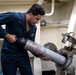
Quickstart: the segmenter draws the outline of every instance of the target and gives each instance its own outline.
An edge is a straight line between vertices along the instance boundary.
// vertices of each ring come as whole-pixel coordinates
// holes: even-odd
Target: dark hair
[[[33,5],[32,6],[27,12],[27,14],[32,13],[34,15],[39,15],[37,14],[41,15],[45,15],[45,11],[43,7],[40,5],[36,3]]]

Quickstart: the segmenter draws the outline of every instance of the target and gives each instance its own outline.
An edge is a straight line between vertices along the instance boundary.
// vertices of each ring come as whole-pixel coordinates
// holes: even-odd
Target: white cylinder
[[[54,62],[60,64],[58,65],[62,65],[66,62],[66,58],[63,56],[55,52],[53,52],[53,51],[46,48],[30,40],[27,40],[26,45],[25,44],[24,49],[26,49],[30,51],[32,53],[38,55],[46,56],[50,56],[50,60]]]

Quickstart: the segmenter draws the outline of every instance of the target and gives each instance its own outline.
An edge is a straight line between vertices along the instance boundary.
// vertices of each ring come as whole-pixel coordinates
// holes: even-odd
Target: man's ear
[[[33,14],[31,13],[28,15],[33,16]]]

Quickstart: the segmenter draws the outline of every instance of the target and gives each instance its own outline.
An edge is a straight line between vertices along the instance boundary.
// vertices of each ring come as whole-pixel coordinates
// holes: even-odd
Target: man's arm
[[[6,13],[4,13],[0,14],[0,38],[5,38],[11,43],[12,43],[16,41],[15,37],[16,39],[16,35],[12,35],[7,32],[6,30],[1,27],[1,25],[5,25],[3,24],[7,25],[8,25],[8,24],[11,20],[13,18],[13,14],[10,12]]]
[[[1,27],[1,25],[7,25],[8,21],[9,23],[12,18],[11,13],[9,11],[8,13],[4,13],[0,14],[0,38],[5,38],[6,35],[9,34],[6,30]]]

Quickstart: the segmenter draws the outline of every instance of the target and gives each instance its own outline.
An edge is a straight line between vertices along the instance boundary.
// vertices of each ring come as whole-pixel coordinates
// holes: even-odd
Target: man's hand
[[[51,60],[49,56],[44,56],[46,57],[40,57],[42,60],[49,61]]]
[[[39,58],[43,59],[41,60],[50,61],[50,59],[51,61],[50,56],[42,56],[42,54],[39,54]]]
[[[7,34],[5,37],[10,43],[14,43],[16,40],[16,35]]]

